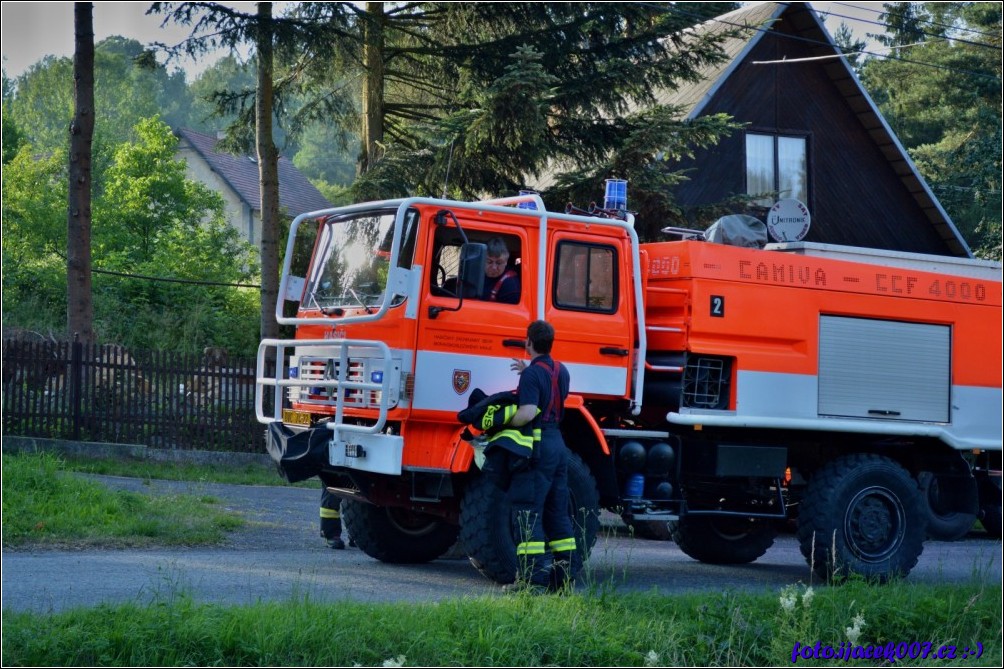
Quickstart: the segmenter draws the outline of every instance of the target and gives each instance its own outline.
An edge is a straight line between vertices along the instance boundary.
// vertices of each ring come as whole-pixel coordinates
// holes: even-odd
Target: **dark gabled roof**
[[[259,172],[255,156],[237,156],[215,150],[218,141],[217,137],[185,129],[179,129],[175,133],[188,143],[252,210],[260,212]],[[333,207],[304,175],[286,158],[280,157],[278,163],[279,196],[281,209],[294,216],[303,213]]]
[[[742,31],[741,35],[724,39],[719,45],[727,59],[715,65],[705,64],[697,69],[701,79],[691,82],[680,82],[675,90],[668,89],[655,93],[657,103],[678,107],[687,121],[699,116],[708,102],[721,85],[738,66],[775,19],[784,8],[784,4],[765,2],[751,5],[720,16],[697,26],[688,31],[700,35],[708,34],[719,35],[745,26],[751,29]]]
[[[680,107],[686,120],[699,117],[716,92],[770,29],[773,23],[782,18],[807,43],[812,44],[813,57],[831,57],[820,61],[820,66],[843,96],[866,130],[925,214],[939,236],[952,251],[960,255],[973,256],[968,245],[919,172],[906,151],[860,82],[849,63],[835,44],[816,13],[806,2],[783,3],[765,2],[752,4],[711,20],[694,28],[695,32],[723,33],[741,28],[739,36],[727,38],[721,45],[729,59],[715,66],[705,66],[700,81],[681,84],[678,89],[665,91],[656,96],[658,103]]]

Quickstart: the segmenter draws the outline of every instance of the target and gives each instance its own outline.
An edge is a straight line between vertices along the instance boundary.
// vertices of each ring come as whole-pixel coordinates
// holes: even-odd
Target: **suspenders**
[[[560,363],[556,360],[552,360],[554,367],[550,368],[545,362],[538,360],[534,364],[538,365],[544,369],[548,374],[551,384],[551,396],[548,404],[542,413],[541,420],[546,423],[551,422],[556,423],[560,421],[563,411],[563,405],[561,399],[559,384],[559,379],[561,367]]]
[[[511,269],[503,273],[496,282],[493,287],[488,298],[489,300],[494,301],[504,282],[508,279],[516,276],[516,272]]]

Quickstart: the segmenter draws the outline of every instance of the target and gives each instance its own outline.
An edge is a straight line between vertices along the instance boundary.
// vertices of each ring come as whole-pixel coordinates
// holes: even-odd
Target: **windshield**
[[[338,218],[329,218],[320,223],[303,302],[305,308],[322,310],[359,307],[375,307],[381,305],[388,277],[392,248],[396,209]],[[417,209],[405,212],[398,266],[411,268],[418,217]],[[394,296],[391,306],[403,303],[404,296]]]

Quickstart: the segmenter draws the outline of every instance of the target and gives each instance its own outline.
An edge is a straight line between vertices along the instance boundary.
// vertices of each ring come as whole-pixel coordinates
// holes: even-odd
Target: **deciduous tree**
[[[183,72],[179,69],[171,72],[163,65],[157,64],[138,41],[112,36],[94,45],[95,117],[95,151],[107,155],[107,148],[126,140],[132,127],[142,118],[159,115],[174,127],[190,125],[192,103]],[[46,56],[13,81],[11,94],[4,96],[10,103],[9,110],[27,141],[41,151],[66,146],[66,127],[73,115],[73,59]]]
[[[12,115],[10,106],[13,95],[13,82],[9,79],[4,71],[2,75],[2,134],[2,162],[4,166],[11,161],[17,153],[24,141],[22,133]]]

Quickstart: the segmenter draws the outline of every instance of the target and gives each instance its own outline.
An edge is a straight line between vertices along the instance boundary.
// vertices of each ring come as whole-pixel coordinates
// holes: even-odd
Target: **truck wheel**
[[[350,537],[364,553],[383,562],[398,564],[412,564],[425,563],[435,559],[446,553],[456,541],[460,529],[436,517],[396,507],[381,507],[357,500],[343,499],[341,505],[342,518]]]
[[[460,524],[460,542],[473,564],[484,576],[498,583],[513,583],[518,569],[516,554],[517,539],[513,534],[511,519],[511,505],[506,494],[485,476],[478,476],[468,484],[461,506]],[[576,539],[577,549],[573,557],[572,573],[576,575],[586,561],[596,540],[599,527],[599,497],[596,483],[586,464],[576,454],[570,454],[568,464],[568,484],[570,496],[570,508]]]
[[[623,519],[625,523],[631,530],[635,537],[649,540],[662,541],[668,541],[673,540],[668,521],[651,521],[631,519]]]
[[[825,579],[840,580],[851,573],[885,582],[893,576],[906,576],[918,561],[926,534],[927,514],[916,483],[898,463],[886,457],[873,454],[854,454],[828,463],[818,470],[810,481],[801,505],[798,533],[801,551],[816,574]]]
[[[745,564],[757,560],[773,545],[777,530],[773,524],[766,520],[737,517],[701,517],[687,516],[679,520],[668,524],[674,541],[686,555],[701,562],[713,564]]]
[[[975,479],[951,478],[950,483],[960,486],[954,491],[946,490],[947,479],[939,479],[933,472],[921,472],[918,476],[918,480],[921,498],[926,504],[927,516],[927,536],[931,539],[943,541],[955,541],[963,537],[973,528],[978,516],[978,497]],[[966,511],[953,510],[953,506],[970,509]]]
[[[980,510],[979,515],[980,521],[989,536],[998,539],[1002,538],[1002,526],[1004,522],[1002,518],[1002,480],[999,476],[992,478],[984,475],[979,480],[980,500]]]

